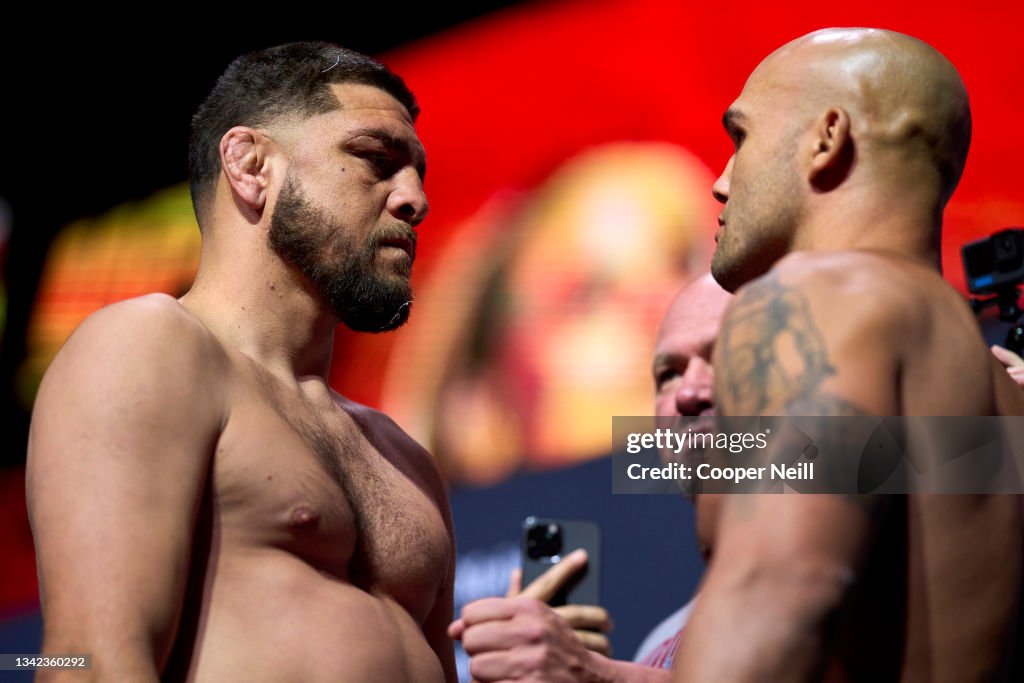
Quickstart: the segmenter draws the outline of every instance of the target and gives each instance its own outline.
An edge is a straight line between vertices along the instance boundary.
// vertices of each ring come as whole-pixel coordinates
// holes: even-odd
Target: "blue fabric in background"
[[[602,531],[602,600],[616,626],[611,638],[614,658],[630,660],[645,635],[667,615],[681,607],[692,595],[705,567],[697,551],[693,507],[679,495],[612,495],[611,490],[611,457],[605,457],[579,465],[543,473],[521,474],[493,487],[473,489],[452,489],[450,497],[459,555],[456,578],[456,615],[464,602],[506,592],[510,570],[519,563],[519,538],[522,519],[528,515],[597,521]],[[469,680],[465,675],[465,655],[457,649],[461,680]]]
[[[0,653],[9,654],[34,654],[39,653],[42,637],[42,624],[41,615],[37,610],[26,614],[0,620]],[[33,671],[0,671],[0,682],[7,683],[30,683],[33,679]]]

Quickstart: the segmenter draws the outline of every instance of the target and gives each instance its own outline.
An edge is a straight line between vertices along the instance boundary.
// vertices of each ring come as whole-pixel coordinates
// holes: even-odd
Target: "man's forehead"
[[[296,131],[301,137],[306,137],[299,130],[314,134],[312,139],[332,139],[339,143],[357,142],[361,139],[371,143],[378,143],[386,148],[406,150],[420,167],[425,165],[425,151],[416,133],[413,120],[408,111],[399,101],[386,92],[374,86],[361,84],[341,83],[330,86],[339,101],[339,108],[301,120]]]
[[[339,109],[342,113],[352,116],[379,116],[400,121],[412,129],[415,123],[406,107],[393,96],[385,91],[373,85],[354,83],[335,83],[330,86],[339,103]]]
[[[717,328],[726,308],[731,300],[731,296],[709,277],[705,276],[687,287],[671,304],[662,322],[659,337],[665,337],[673,335],[687,336],[697,332],[703,332],[709,326]]]

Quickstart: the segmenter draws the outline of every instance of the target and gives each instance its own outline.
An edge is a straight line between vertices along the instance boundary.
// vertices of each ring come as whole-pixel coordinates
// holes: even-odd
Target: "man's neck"
[[[927,264],[941,271],[941,231],[942,211],[923,203],[916,205],[896,199],[889,201],[876,197],[865,197],[850,196],[848,201],[835,203],[827,207],[819,207],[806,218],[794,238],[791,251],[866,250],[898,254]]]
[[[199,317],[218,338],[251,358],[282,379],[314,375],[327,380],[333,348],[333,336],[338,320],[326,310],[305,282],[267,248],[235,248],[229,254],[205,245],[194,286],[180,300],[183,306]]]

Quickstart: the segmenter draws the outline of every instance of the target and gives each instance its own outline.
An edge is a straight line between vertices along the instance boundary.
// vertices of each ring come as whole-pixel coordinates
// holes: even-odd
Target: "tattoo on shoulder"
[[[812,315],[806,295],[798,290],[784,286],[775,274],[770,273],[743,290],[736,300],[721,330],[722,350],[726,360],[722,363],[724,395],[722,399],[728,407],[728,413],[738,415],[758,415],[771,406],[783,406],[801,402],[811,398],[822,381],[836,371],[827,358],[824,338]]]

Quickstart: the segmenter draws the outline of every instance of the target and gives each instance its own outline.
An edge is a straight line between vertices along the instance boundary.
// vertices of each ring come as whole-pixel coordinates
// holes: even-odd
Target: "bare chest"
[[[422,454],[401,452],[402,443],[378,438],[341,409],[317,411],[299,398],[277,396],[272,399],[254,392],[235,407],[219,444],[212,475],[216,519],[223,544],[283,550],[329,577],[351,583],[372,594],[395,599],[420,623],[431,608],[448,572],[450,540],[436,501],[424,489],[408,459]]]

